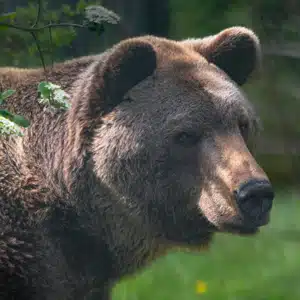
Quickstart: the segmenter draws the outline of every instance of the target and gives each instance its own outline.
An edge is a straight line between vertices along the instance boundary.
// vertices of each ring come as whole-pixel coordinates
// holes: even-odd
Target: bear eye
[[[176,143],[181,145],[185,147],[189,147],[194,146],[199,142],[200,137],[196,133],[188,132],[181,132],[175,137],[175,141]]]
[[[239,128],[241,133],[243,137],[247,138],[249,131],[249,122],[246,120],[240,120],[239,123]]]

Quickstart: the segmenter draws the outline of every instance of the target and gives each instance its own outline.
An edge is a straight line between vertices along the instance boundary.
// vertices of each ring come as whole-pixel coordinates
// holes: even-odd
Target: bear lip
[[[265,217],[267,218],[262,219],[261,222],[254,222],[247,221],[241,218],[235,218],[231,220],[219,225],[218,227],[218,231],[221,232],[225,232],[233,234],[244,235],[251,235],[255,234],[259,232],[261,227],[265,226],[270,222],[270,218],[269,215]]]

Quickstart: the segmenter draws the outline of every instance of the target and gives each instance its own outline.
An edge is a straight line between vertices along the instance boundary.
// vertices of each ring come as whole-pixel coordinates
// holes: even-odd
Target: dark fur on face
[[[125,40],[101,55],[84,57],[56,65],[46,73],[48,80],[62,86],[71,96],[71,109],[65,113],[46,110],[37,101],[36,83],[44,79],[42,69],[28,70],[0,68],[0,86],[2,90],[13,88],[18,92],[4,105],[8,109],[29,118],[32,124],[23,138],[2,139],[0,147],[0,230],[0,272],[0,290],[6,298],[31,299],[82,299],[91,289],[99,299],[106,299],[113,282],[123,276],[132,273],[172,247],[199,249],[207,246],[216,231],[246,232],[240,213],[235,202],[234,191],[240,184],[252,178],[267,178],[247,149],[259,121],[252,107],[239,87],[246,81],[261,59],[259,40],[252,31],[241,27],[233,27],[207,38],[176,41],[149,36]]]

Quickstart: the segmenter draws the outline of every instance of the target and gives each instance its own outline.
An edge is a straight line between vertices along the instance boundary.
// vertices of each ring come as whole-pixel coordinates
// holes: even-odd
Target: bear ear
[[[249,29],[242,27],[231,27],[222,31],[215,35],[206,37],[202,39],[190,39],[180,42],[185,45],[192,48],[206,58],[210,62],[214,64],[228,74],[229,77],[239,85],[243,85],[247,80],[250,75],[255,68],[258,67],[261,61],[261,46],[258,38],[254,32]]]
[[[74,177],[80,168],[84,166],[84,161],[89,155],[88,148],[94,136],[94,130],[99,123],[99,119],[113,110],[113,108],[122,102],[126,93],[137,84],[145,79],[155,71],[156,67],[156,53],[153,47],[150,43],[138,38],[133,38],[121,42],[100,57],[100,60],[93,61],[86,71],[79,76],[78,84],[75,84],[71,108],[68,112],[67,121],[68,130],[67,145],[68,153],[64,162],[64,174],[66,182],[71,185]]]
[[[120,43],[114,47],[113,47],[104,63],[105,64],[100,64],[96,67],[93,86],[97,91],[98,96],[96,100],[98,103],[95,103],[96,107],[99,107],[99,94],[101,95],[101,107],[102,113],[106,113],[123,101],[124,96],[128,91],[155,71],[156,67],[156,52],[150,43],[136,39],[130,39]],[[97,108],[93,111],[96,112]]]

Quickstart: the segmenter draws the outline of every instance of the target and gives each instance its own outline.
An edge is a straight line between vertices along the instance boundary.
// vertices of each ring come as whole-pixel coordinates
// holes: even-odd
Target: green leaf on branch
[[[48,98],[50,98],[51,94],[51,88],[48,82],[40,82],[38,86],[38,92],[40,93],[41,97]]]
[[[13,114],[6,110],[0,110],[0,116],[4,117],[5,118],[10,120],[11,122],[14,116]]]
[[[25,128],[29,126],[30,124],[31,123],[22,116],[14,114],[4,109],[0,109],[0,136],[10,136],[8,135],[17,136],[23,136],[22,130],[21,127]],[[9,97],[15,93],[15,90],[10,89],[0,93],[0,105]]]
[[[0,21],[2,22],[6,22],[10,21],[11,22],[15,20],[17,13],[15,12],[11,12],[9,13],[1,14],[0,17]]]
[[[79,15],[79,13],[83,13],[87,5],[88,4],[84,1],[86,0],[79,0],[76,5],[76,11]]]
[[[1,93],[0,94],[0,106],[4,101],[5,99],[9,97],[15,93],[15,90],[10,90],[12,89],[8,90],[7,90]]]
[[[26,126],[27,128],[30,124],[31,123],[22,116],[14,114],[6,110],[0,110],[0,116],[7,119],[12,122],[19,126],[26,128]]]
[[[30,126],[30,122],[22,116],[18,115],[14,115],[12,121],[13,122],[19,126],[24,127],[22,128],[26,128]]]
[[[0,115],[0,136],[23,136],[23,133],[21,127],[16,124],[8,119]]]
[[[70,97],[66,92],[62,90],[60,86],[52,83],[50,82],[40,82],[38,86],[38,91],[40,95],[39,100],[40,103],[51,107],[57,109],[61,109],[66,110],[70,107],[70,103],[68,101]]]

